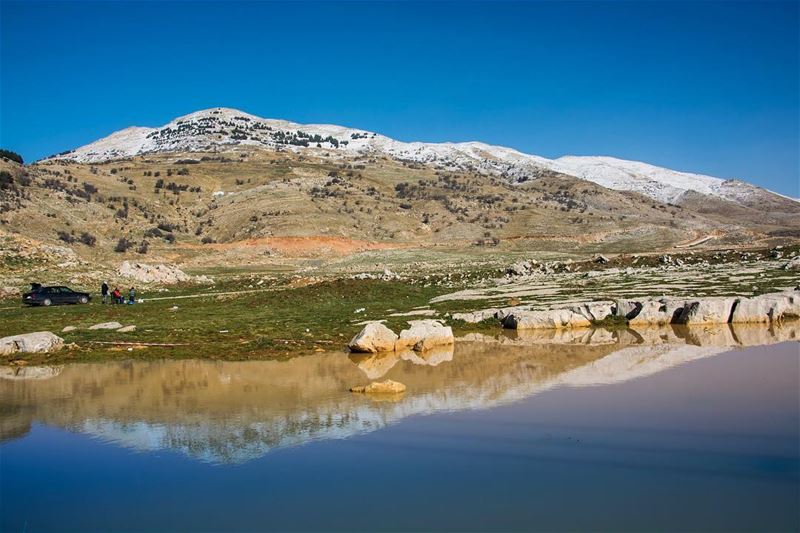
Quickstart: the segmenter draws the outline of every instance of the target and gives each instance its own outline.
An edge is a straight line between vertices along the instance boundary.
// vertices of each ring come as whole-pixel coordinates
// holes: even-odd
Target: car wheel
[[[42,302],[44,306],[50,306],[52,303],[51,299],[48,298],[44,299],[43,302]]]
[[[82,296],[79,301],[80,301],[81,304],[87,304],[88,302],[88,298],[86,296]]]

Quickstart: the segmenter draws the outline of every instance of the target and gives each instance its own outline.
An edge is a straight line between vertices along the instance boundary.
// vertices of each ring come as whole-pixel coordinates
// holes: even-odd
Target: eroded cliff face
[[[273,449],[301,444],[312,440],[343,438],[375,430],[412,415],[448,410],[482,409],[518,400],[560,385],[578,387],[620,382],[657,373],[668,368],[740,347],[800,339],[799,325],[770,328],[755,325],[688,328],[652,328],[637,330],[586,330],[559,334],[523,332],[492,337],[474,334],[452,346],[430,351],[423,356],[401,352],[367,355],[328,353],[282,361],[227,362],[194,360],[63,365],[58,367],[0,368],[0,437],[3,441],[25,436],[34,422],[85,433],[137,450],[173,449],[203,461],[218,463],[243,462],[263,455]],[[407,385],[407,393],[383,401],[348,393],[349,387],[386,377]]]

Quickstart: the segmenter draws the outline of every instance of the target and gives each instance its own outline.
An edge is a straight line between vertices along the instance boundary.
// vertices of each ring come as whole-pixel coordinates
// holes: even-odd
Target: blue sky
[[[463,3],[363,2],[348,3],[82,2],[14,2],[0,1],[0,144],[31,160],[85,144],[129,125],[157,126],[190,111],[217,106],[234,107],[264,117],[339,124],[376,131],[401,140],[446,141],[479,140],[549,157],[565,155],[609,155],[724,177],[739,177],[794,197],[800,196],[800,37],[798,2],[635,2]]]

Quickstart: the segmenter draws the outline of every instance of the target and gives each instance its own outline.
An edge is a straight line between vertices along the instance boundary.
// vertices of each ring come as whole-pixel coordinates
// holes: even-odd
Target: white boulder
[[[88,328],[90,330],[115,330],[119,329],[123,327],[121,323],[112,321],[112,322],[101,323],[93,325]]]
[[[410,347],[417,351],[427,350],[433,347],[438,346],[450,345],[454,343],[454,338],[451,326],[446,326],[435,320],[415,320],[408,322],[410,328],[402,330],[395,345],[395,349],[399,351],[406,348]]]
[[[348,346],[350,350],[354,352],[371,353],[394,351],[398,335],[384,325],[378,322],[370,322],[364,326],[361,332],[352,339]]]
[[[64,345],[63,339],[48,331],[43,331],[0,338],[0,355],[8,355],[19,352],[26,353],[45,353],[60,350]]]

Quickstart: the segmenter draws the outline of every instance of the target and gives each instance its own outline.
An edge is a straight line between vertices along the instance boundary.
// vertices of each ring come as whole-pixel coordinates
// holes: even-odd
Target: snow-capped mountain
[[[229,108],[212,108],[180,117],[161,127],[130,127],[72,151],[60,154],[50,159],[68,159],[86,163],[95,163],[150,153],[215,151],[240,146],[249,146],[273,149],[337,151],[343,156],[373,154],[435,166],[450,170],[473,171],[501,176],[511,182],[520,183],[535,179],[545,171],[554,171],[591,181],[609,189],[638,192],[664,203],[680,203],[685,194],[691,191],[738,203],[752,203],[753,198],[773,193],[744,182],[676,171],[639,162],[606,157],[567,156],[552,160],[511,149],[478,142],[445,143],[402,142],[372,132],[333,125],[303,125],[282,120],[265,119]]]

